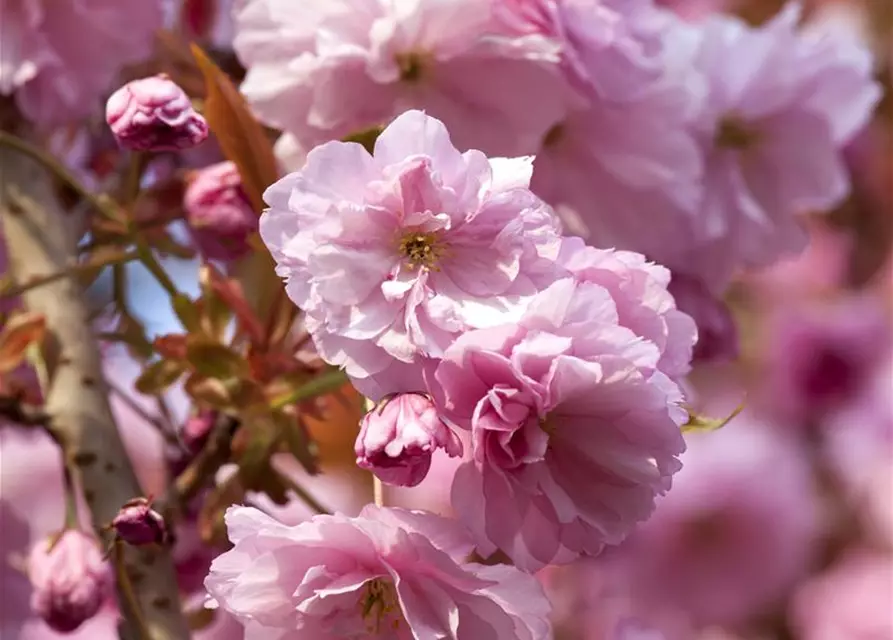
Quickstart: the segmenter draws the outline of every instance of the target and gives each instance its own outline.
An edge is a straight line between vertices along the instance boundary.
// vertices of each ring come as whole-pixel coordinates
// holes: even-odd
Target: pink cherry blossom
[[[35,545],[29,555],[27,569],[33,588],[30,607],[52,628],[61,632],[71,632],[97,614],[110,594],[112,582],[111,568],[105,560],[99,546],[99,541],[79,530],[72,529],[64,531],[58,539],[48,538]]]
[[[565,277],[535,297],[519,322],[464,333],[447,351],[435,375],[444,415],[458,426],[471,431],[472,458],[457,471],[453,487],[453,507],[460,518],[474,533],[479,552],[486,556],[500,548],[521,568],[532,570],[599,552],[605,543],[618,543],[653,512],[655,496],[668,490],[684,447],[679,427],[687,418],[679,388],[659,368],[662,352],[658,345],[621,324],[618,308],[630,301],[613,299],[610,289],[591,282],[580,283]],[[677,338],[691,344],[691,335]],[[676,345],[667,345],[666,352],[675,351]]]
[[[650,2],[590,3],[561,0],[547,3],[553,7],[553,28],[564,34],[563,61],[573,69],[571,80],[582,77],[584,100],[549,131],[538,154],[532,186],[535,192],[556,208],[570,232],[583,237],[594,246],[623,248],[640,252],[660,262],[676,245],[690,246],[683,231],[701,198],[702,155],[687,124],[700,107],[702,80],[690,70],[696,39],[687,28],[667,14],[658,11]],[[596,13],[584,21],[578,12]]]
[[[891,613],[890,604],[893,599],[893,555],[864,549],[853,549],[827,571],[812,579],[799,590],[793,601],[790,616],[792,625],[801,640],[872,640],[893,637],[893,617]]]
[[[549,606],[537,580],[508,565],[487,566],[465,563],[462,558],[471,550],[463,531],[453,522],[428,513],[368,505],[356,519],[340,515],[320,515],[295,526],[287,526],[250,507],[231,507],[225,516],[233,549],[216,558],[205,584],[216,604],[246,623],[246,640],[277,640],[364,638],[408,640],[416,638],[455,638],[459,640],[539,640],[551,637],[548,619]]]
[[[532,169],[531,158],[486,158],[480,151],[457,152],[442,122],[415,110],[398,117],[378,138],[373,156],[357,143],[331,142],[312,150],[303,169],[282,179],[267,190],[264,198],[271,207],[260,218],[260,234],[277,263],[277,272],[286,279],[288,296],[307,314],[307,324],[322,358],[344,367],[364,394],[380,397],[369,377],[379,377],[383,391],[418,390],[422,380],[415,376],[416,389],[396,389],[393,375],[384,373],[397,361],[419,373],[423,357],[439,357],[456,336],[465,329],[492,326],[519,315],[525,301],[550,282],[559,245],[557,223],[550,209],[527,189]]]
[[[693,434],[687,438],[688,450],[682,457],[683,469],[674,479],[673,490],[660,500],[653,516],[620,548],[623,573],[630,582],[630,595],[641,614],[669,619],[681,617],[696,627],[715,625],[734,626],[775,609],[795,583],[807,574],[818,550],[823,521],[810,466],[796,438],[776,425],[764,424],[746,411],[720,431]],[[690,638],[693,634],[683,634],[679,640]]]
[[[708,251],[713,261],[699,275],[714,282],[725,280],[738,268],[765,265],[805,247],[806,237],[796,215],[826,210],[840,202],[850,189],[840,151],[866,122],[880,95],[877,83],[872,80],[870,54],[848,40],[798,29],[799,5],[791,2],[778,16],[756,29],[731,16],[714,16],[703,24],[694,64],[706,80],[708,91],[704,107],[691,124],[705,156],[704,192],[688,245],[695,253]],[[675,258],[653,255],[673,268]]]
[[[461,456],[462,445],[456,434],[451,431],[438,416],[436,407],[428,396],[418,393],[404,393],[384,400],[364,416],[355,446],[358,466],[368,469],[377,475],[381,480],[390,484],[406,486],[416,486],[425,478],[431,465],[432,456],[436,450],[442,449],[451,457]]]
[[[122,66],[138,61],[151,53],[155,31],[162,26],[162,3],[156,0],[92,0],[88,2],[73,0],[0,0],[0,42],[0,95],[12,94],[25,117],[41,125],[55,125],[83,118],[99,108],[101,98]]]
[[[883,363],[875,367],[875,372],[863,381],[856,397],[850,398],[846,404],[822,416],[823,452],[835,473],[847,501],[856,507],[866,536],[893,550],[893,501],[889,490],[893,485],[893,404],[890,399],[893,386],[893,347],[887,345]]]
[[[592,91],[601,96],[616,100],[634,97],[649,86],[659,81],[664,71],[660,56],[666,18],[655,10],[651,0],[495,0],[494,14],[496,22],[510,34],[525,36],[536,35],[557,41],[560,46],[561,64],[570,81],[585,93]]]
[[[867,296],[851,296],[828,302],[817,302],[785,307],[776,311],[769,319],[765,345],[766,369],[761,388],[766,404],[783,418],[800,425],[816,421],[855,400],[875,374],[879,367],[887,362],[893,346],[893,323],[881,300]]]
[[[670,272],[662,266],[649,262],[640,254],[627,251],[601,250],[586,246],[580,238],[564,238],[558,260],[559,264],[573,274],[578,281],[595,283],[607,289],[616,305],[619,323],[657,346],[661,353],[659,367],[667,376],[678,380],[689,372],[697,332],[692,318],[680,311],[668,289],[671,284]]]
[[[406,109],[424,109],[447,124],[459,149],[477,148],[494,155],[516,155],[533,153],[547,130],[561,118],[572,95],[557,67],[556,44],[540,36],[512,38],[493,33],[491,19],[491,0],[416,0],[409,2],[366,0],[296,4],[281,0],[245,0],[236,14],[235,50],[249,72],[241,88],[262,120],[293,135],[290,143],[308,149],[320,143],[386,124]]]

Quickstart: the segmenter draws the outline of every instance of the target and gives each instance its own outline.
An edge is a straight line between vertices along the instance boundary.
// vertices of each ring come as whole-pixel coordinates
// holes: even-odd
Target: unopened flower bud
[[[38,543],[29,554],[27,570],[33,588],[31,603],[32,610],[53,629],[62,633],[70,633],[98,612],[108,596],[112,580],[111,572],[95,539],[79,530],[65,530],[58,539],[48,538]]]
[[[193,107],[190,99],[182,89],[165,74],[130,81],[111,95],[106,105],[106,120],[121,147],[136,150],[178,150],[196,146],[207,138],[209,131],[207,122]]]
[[[147,499],[142,497],[133,499],[125,504],[114,519],[112,525],[119,539],[129,544],[137,546],[152,544],[162,544],[166,539],[166,529],[164,518],[158,513],[152,509],[151,504]]]
[[[355,444],[358,466],[370,470],[384,482],[395,485],[414,486],[420,483],[426,476],[430,467],[432,455],[436,449],[443,448],[451,458],[462,454],[462,444],[456,434],[440,419],[433,403],[426,395],[415,393],[405,393],[396,396],[366,414],[361,423],[361,430]]]
[[[258,228],[258,219],[244,190],[238,170],[234,163],[226,161],[198,170],[184,193],[184,204],[187,220],[196,243],[201,251],[209,258],[221,260],[237,259],[248,252],[247,238]]]

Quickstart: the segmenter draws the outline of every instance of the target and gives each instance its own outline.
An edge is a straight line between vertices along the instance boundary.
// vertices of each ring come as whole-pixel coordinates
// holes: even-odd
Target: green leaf
[[[682,432],[685,433],[700,431],[713,431],[724,427],[744,409],[745,406],[742,402],[738,407],[733,410],[726,418],[714,418],[698,415],[689,408],[689,419],[687,423],[682,426]]]
[[[248,373],[248,365],[243,356],[224,345],[210,341],[198,336],[190,336],[187,341],[186,358],[195,371],[201,375],[226,381],[231,378],[238,378]]]
[[[280,431],[281,436],[289,451],[309,474],[316,475],[319,471],[317,456],[318,452],[317,446],[310,438],[309,432],[300,420],[286,414],[276,413],[273,419]]]
[[[200,314],[198,309],[194,302],[187,296],[181,293],[178,293],[172,297],[172,303],[174,311],[184,328],[189,332],[196,332],[200,330]]]
[[[331,367],[319,373],[311,380],[288,392],[271,399],[271,408],[279,409],[332,392],[344,386],[348,381],[347,375],[339,368]]]
[[[147,395],[153,395],[162,392],[173,384],[185,373],[186,367],[184,363],[171,360],[166,360],[162,359],[148,365],[135,382],[135,388],[140,392]]]

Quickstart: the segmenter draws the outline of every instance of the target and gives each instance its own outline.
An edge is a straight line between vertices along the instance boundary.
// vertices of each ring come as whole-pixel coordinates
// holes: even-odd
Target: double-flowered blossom
[[[378,138],[372,156],[358,143],[330,142],[311,151],[302,170],[285,177],[266,191],[265,198],[270,207],[260,219],[260,234],[277,263],[277,272],[286,279],[288,296],[306,313],[306,321],[320,355],[332,364],[343,366],[362,392],[377,399],[382,395],[373,378],[393,383],[391,368],[401,365],[422,370],[425,358],[438,358],[461,331],[501,324],[519,316],[527,300],[552,281],[560,242],[557,223],[550,208],[528,190],[532,167],[532,158],[489,158],[479,151],[458,152],[441,122],[418,111],[409,111],[395,120]]]
[[[361,429],[355,445],[358,466],[368,469],[386,483],[405,486],[415,486],[425,478],[430,468],[433,454],[437,449],[442,449],[453,458],[462,454],[462,444],[458,437],[439,417],[435,405],[425,393],[403,393],[385,400],[366,414],[361,423]]]
[[[722,288],[737,268],[765,265],[804,248],[807,237],[796,216],[806,213],[824,211],[840,202],[849,193],[849,181],[840,151],[867,121],[881,93],[873,80],[870,54],[846,39],[800,27],[800,3],[790,3],[774,19],[759,27],[751,27],[738,18],[724,15],[713,16],[697,29],[699,42],[693,63],[706,82],[707,98],[691,125],[705,158],[704,192],[685,243],[668,243],[666,250],[651,256],[672,268],[695,269],[712,289]],[[709,255],[709,259],[700,265],[696,255]]]
[[[320,515],[295,526],[285,526],[252,507],[231,507],[225,517],[233,548],[215,559],[205,583],[214,603],[238,618],[246,627],[245,640],[421,639],[452,638],[459,640],[545,640],[550,638],[549,605],[536,579],[508,565],[484,566],[463,561],[472,548],[464,532],[456,523],[428,513],[368,505],[356,519],[340,515]]]
[[[0,94],[13,95],[19,108],[25,117],[41,125],[57,125],[85,117],[92,112],[122,66],[140,60],[151,53],[155,31],[162,26],[162,2],[154,0],[0,0]]]
[[[508,29],[519,33],[536,32],[558,43],[564,76],[582,98],[543,139],[532,184],[534,191],[561,212],[570,232],[586,237],[595,246],[630,249],[652,255],[673,236],[679,218],[695,208],[700,194],[701,159],[695,140],[685,124],[699,106],[702,95],[699,79],[691,73],[692,39],[673,17],[657,9],[650,0],[516,0],[505,3],[501,14]]]
[[[242,90],[262,120],[287,132],[305,151],[317,144],[385,124],[407,109],[423,109],[446,123],[460,149],[477,148],[493,155],[518,155],[534,152],[546,131],[561,118],[571,95],[556,68],[556,45],[541,36],[509,37],[494,32],[491,17],[491,0],[342,0],[338,2],[295,3],[288,0],[245,0],[236,15],[235,49],[248,71]]]
[[[519,321],[465,333],[448,349],[435,374],[444,414],[454,424],[470,431],[472,459],[458,469],[453,487],[453,506],[459,518],[474,532],[479,552],[486,556],[500,548],[521,568],[531,570],[599,552],[605,543],[617,543],[653,511],[655,496],[668,490],[684,446],[679,426],[687,419],[679,387],[660,367],[678,374],[687,364],[680,355],[690,351],[695,334],[690,319],[673,327],[671,301],[664,310],[642,291],[636,292],[635,279],[648,275],[644,264],[627,266],[628,256],[606,255],[580,283],[572,277],[559,280],[535,297]]]
[[[106,120],[121,147],[138,150],[178,150],[192,147],[207,139],[209,128],[206,120],[195,110],[189,97],[166,73],[128,82],[112,94],[106,105]]]
[[[27,569],[32,586],[31,607],[52,629],[62,633],[70,633],[96,614],[104,604],[110,592],[112,581],[111,569],[105,560],[96,539],[78,530],[66,530],[57,539],[47,538],[37,543],[29,555]]]

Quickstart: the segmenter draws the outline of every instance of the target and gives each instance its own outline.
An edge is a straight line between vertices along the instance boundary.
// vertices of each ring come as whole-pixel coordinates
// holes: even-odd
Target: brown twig
[[[48,334],[44,347],[44,359],[47,366],[46,411],[62,448],[64,460],[83,493],[98,535],[105,537],[102,527],[113,519],[122,505],[135,496],[144,494],[134,473],[110,409],[97,345],[88,319],[89,314],[83,290],[74,279],[66,278],[23,293],[26,307],[45,316]],[[77,254],[77,239],[54,195],[49,175],[32,157],[0,147],[0,211],[12,272],[22,283],[37,275],[58,272],[66,268]],[[151,640],[188,640],[189,632],[181,607],[173,562],[167,549],[140,551],[129,548],[123,550],[122,566],[132,584],[137,586],[133,600],[144,622]],[[135,628],[134,613],[122,606],[127,627]],[[123,585],[119,584],[119,597],[124,603]]]
[[[220,414],[206,443],[200,452],[184,471],[180,473],[171,486],[169,495],[162,501],[165,509],[176,508],[187,503],[205,487],[212,482],[217,471],[230,458],[230,445],[233,434],[239,424],[237,419],[231,416]]]

